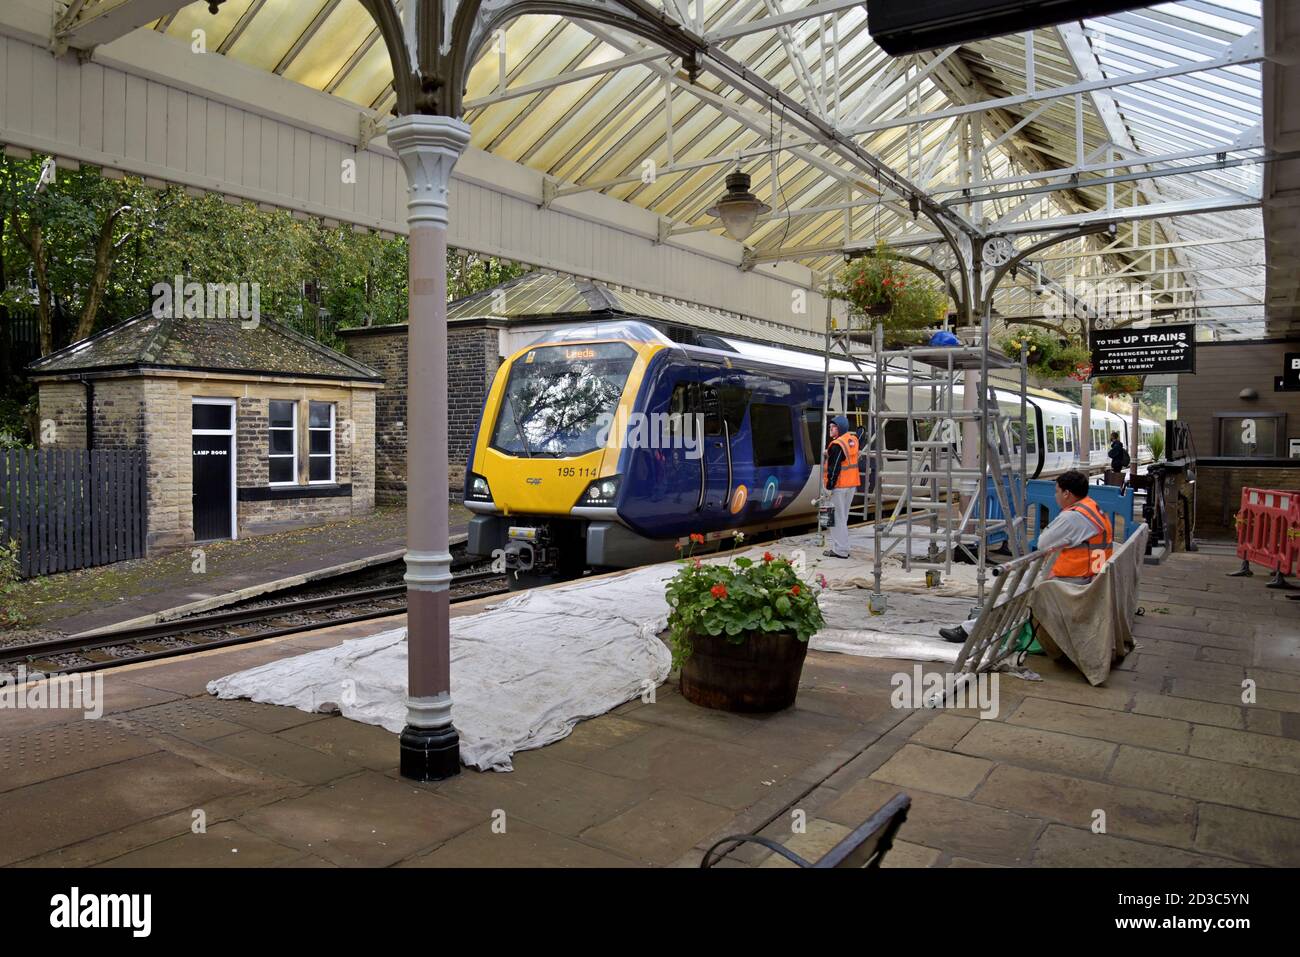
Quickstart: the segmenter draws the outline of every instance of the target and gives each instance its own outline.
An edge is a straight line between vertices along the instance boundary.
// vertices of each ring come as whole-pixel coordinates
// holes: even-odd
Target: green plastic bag
[[[1033,626],[1032,619],[1027,619],[1015,633],[1008,632],[1005,639],[1004,652],[1016,654],[1046,654],[1036,639]]]

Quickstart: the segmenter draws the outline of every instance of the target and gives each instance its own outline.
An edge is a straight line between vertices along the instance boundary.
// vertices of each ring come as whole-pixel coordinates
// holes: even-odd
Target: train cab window
[[[793,465],[795,461],[794,450],[794,436],[791,409],[787,406],[754,402],[750,406],[751,427],[755,465],[761,467]]]
[[[541,346],[530,350],[513,362],[505,388],[490,445],[509,455],[531,457],[564,457],[585,454],[599,448],[598,438],[615,412],[637,353],[627,344],[609,342]]]

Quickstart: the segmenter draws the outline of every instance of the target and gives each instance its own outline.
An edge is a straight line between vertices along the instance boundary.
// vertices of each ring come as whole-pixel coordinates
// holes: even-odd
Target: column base
[[[454,727],[449,725],[441,728],[418,728],[407,725],[400,734],[400,773],[403,778],[419,781],[434,781],[448,778],[460,773],[459,737]]]

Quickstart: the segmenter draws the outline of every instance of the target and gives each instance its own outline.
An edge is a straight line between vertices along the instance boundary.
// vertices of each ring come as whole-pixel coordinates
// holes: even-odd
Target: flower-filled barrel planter
[[[768,633],[759,631],[739,634],[735,639],[725,635],[692,637],[692,653],[682,665],[680,676],[680,689],[684,698],[699,706],[735,712],[770,712],[786,709],[795,703],[808,643],[790,633]]]
[[[670,609],[669,624],[674,663],[680,667],[680,691],[687,700],[704,707],[737,712],[771,712],[790,707],[795,701],[809,638],[824,624],[817,598],[826,581],[820,575],[817,588],[800,579],[792,562],[768,552],[758,561],[740,557],[723,564],[706,563],[689,555],[666,589]],[[703,538],[692,536],[692,544]]]

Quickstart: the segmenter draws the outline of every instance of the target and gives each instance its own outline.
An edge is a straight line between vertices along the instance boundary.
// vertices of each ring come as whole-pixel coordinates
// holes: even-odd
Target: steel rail
[[[16,664],[48,658],[52,655],[74,653],[249,624],[311,611],[323,611],[354,604],[387,600],[406,595],[406,585],[398,584],[245,609],[204,614],[195,617],[155,623],[84,638],[68,637],[0,649],[0,665]],[[209,641],[198,641],[192,645],[60,669],[59,675],[130,662],[144,661],[283,636],[315,628],[350,623],[402,614],[407,606],[403,605],[323,621],[318,624],[296,624],[281,628]],[[492,571],[454,577],[453,585],[472,584],[502,577]],[[501,589],[450,598],[452,603],[504,593],[509,589]]]

